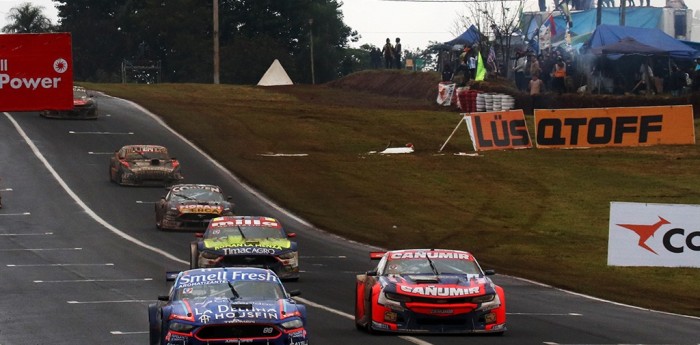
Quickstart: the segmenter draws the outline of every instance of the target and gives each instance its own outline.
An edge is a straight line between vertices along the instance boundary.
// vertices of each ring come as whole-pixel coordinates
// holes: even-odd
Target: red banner
[[[50,109],[55,110],[69,110],[73,108],[73,73],[71,39],[70,33],[48,33],[46,34],[0,34],[0,111],[38,111]]]

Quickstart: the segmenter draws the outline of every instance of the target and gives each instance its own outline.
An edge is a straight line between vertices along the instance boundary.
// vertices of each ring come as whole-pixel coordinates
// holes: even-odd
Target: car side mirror
[[[166,301],[166,302],[170,300],[169,296],[167,295],[160,295],[162,296],[158,296],[158,300],[161,301]]]
[[[227,201],[231,201],[233,199],[232,196],[227,196],[226,199]]]
[[[496,274],[495,270],[491,269],[486,269],[488,270],[484,270],[484,274],[488,276],[489,275],[494,275]]]
[[[287,233],[287,237],[292,238],[296,237],[296,233],[292,233],[294,232],[290,233]]]
[[[292,290],[288,292],[289,296],[292,297],[299,296],[301,295],[301,291],[299,290]]]
[[[195,233],[195,237],[198,238],[203,238],[204,234],[205,233],[200,232],[196,232],[198,233]]]
[[[367,276],[377,276],[378,274],[377,270],[375,269],[368,271],[366,273]]]

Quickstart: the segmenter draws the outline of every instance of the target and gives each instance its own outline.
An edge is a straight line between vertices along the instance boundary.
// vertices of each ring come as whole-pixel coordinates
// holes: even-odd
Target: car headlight
[[[176,322],[171,322],[169,326],[169,328],[171,331],[183,333],[189,333],[196,327],[193,325]]]
[[[201,252],[201,257],[205,259],[209,259],[211,260],[219,258],[219,255],[216,254],[208,251],[205,251]]]
[[[299,319],[292,319],[294,320],[286,321],[280,324],[283,328],[288,329],[294,329],[303,327],[303,322]]]
[[[389,292],[384,292],[386,298],[394,301],[403,302],[410,302],[411,300],[412,299],[408,296],[403,295]]]
[[[475,303],[482,303],[492,301],[495,297],[495,295],[493,294],[488,294],[490,295],[485,295],[472,298],[472,302]]]
[[[480,311],[483,310],[489,310],[494,309],[500,306],[501,304],[500,297],[496,294],[492,294],[494,295],[488,295],[476,297],[472,300],[476,303],[481,303],[481,305],[476,309]],[[482,302],[477,302],[478,299],[483,298],[487,298],[485,297],[490,296],[490,300],[482,300]]]

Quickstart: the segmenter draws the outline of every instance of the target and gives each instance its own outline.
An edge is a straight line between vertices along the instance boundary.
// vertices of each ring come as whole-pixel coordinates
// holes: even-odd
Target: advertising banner
[[[25,111],[58,110],[70,110],[73,106],[73,73],[71,39],[70,33],[48,33],[44,34],[0,34],[0,111]]]
[[[531,148],[532,144],[527,128],[523,111],[521,109],[495,112],[484,112],[474,113],[464,116],[474,148],[475,151],[516,149]]]
[[[554,109],[535,109],[536,144],[538,148],[580,148],[667,145],[680,144],[695,144],[695,139],[692,104],[671,106],[608,108]]]
[[[623,202],[611,202],[610,213],[608,255],[608,266],[652,266],[675,267],[700,267],[700,210],[700,205],[635,203]]]

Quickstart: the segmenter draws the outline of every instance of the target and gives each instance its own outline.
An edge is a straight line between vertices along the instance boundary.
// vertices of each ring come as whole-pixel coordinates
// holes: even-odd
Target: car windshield
[[[285,294],[280,284],[276,282],[260,281],[237,281],[231,283],[233,290],[227,283],[213,284],[204,284],[178,288],[175,292],[174,300],[203,298],[212,297],[221,297],[244,301],[249,300],[277,300],[285,298]]]
[[[207,231],[204,237],[208,239],[217,238],[223,238],[231,236],[242,236],[247,240],[259,238],[261,239],[268,238],[286,238],[281,229],[279,228],[252,226],[235,226],[233,227],[218,227]]]
[[[388,261],[384,270],[384,274],[468,274],[481,274],[481,271],[475,261],[460,259],[433,259],[431,260],[424,258],[418,259],[393,259]]]
[[[198,188],[190,188],[184,189],[184,188],[172,192],[170,198],[171,201],[179,202],[188,201],[193,201],[197,200],[200,201],[223,202],[225,199],[221,193],[214,191],[210,189]]]

